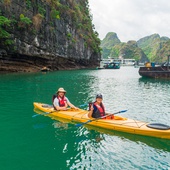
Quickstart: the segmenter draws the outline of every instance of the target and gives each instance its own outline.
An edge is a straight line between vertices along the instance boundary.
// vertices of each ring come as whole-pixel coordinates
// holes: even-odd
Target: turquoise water
[[[83,126],[78,129],[75,125],[63,120],[55,120],[42,115],[31,117],[36,114],[33,107],[33,102],[42,102],[51,104],[52,95],[56,92],[59,87],[64,87],[67,91],[67,96],[72,103],[77,106],[94,100],[97,92],[103,93],[105,107],[108,112],[116,112],[121,110],[128,109],[127,113],[122,113],[123,116],[143,121],[170,124],[170,94],[170,81],[166,80],[144,79],[139,76],[137,68],[129,67],[122,67],[117,70],[88,70],[60,71],[48,73],[10,74],[6,74],[0,75],[0,127],[1,131],[0,148],[0,170],[63,170],[67,169],[71,170],[75,169],[86,170],[106,170],[132,169],[141,170],[155,170],[159,169],[170,170],[170,140],[166,140],[105,130],[88,126]]]

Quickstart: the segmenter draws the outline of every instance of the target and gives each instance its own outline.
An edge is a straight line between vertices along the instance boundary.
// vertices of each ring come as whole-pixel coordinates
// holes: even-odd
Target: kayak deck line
[[[78,113],[77,113],[74,115],[73,115],[71,120],[74,120],[74,117],[77,115],[83,113],[81,112],[85,112],[83,111]],[[87,110],[82,116],[82,117],[89,112]]]
[[[113,122],[109,124],[119,125],[123,125],[129,127],[141,128],[143,126],[149,124],[145,122],[139,122],[137,123],[134,119],[134,122],[129,122],[117,123]],[[130,125],[126,125],[130,123],[135,123],[136,125],[137,126]],[[144,123],[139,126],[138,123],[142,123]],[[102,122],[105,123],[109,123],[107,122]],[[97,119],[96,123],[98,121]]]
[[[136,120],[116,115],[114,115],[114,119],[108,119],[110,118],[103,119],[99,119],[95,120],[94,118],[89,118],[88,115],[89,111],[81,109],[73,109],[69,108],[68,110],[64,111],[58,111],[53,109],[53,107],[42,107],[44,106],[42,105],[47,106],[42,103],[38,103],[34,102],[34,108],[47,113],[47,112],[51,114],[43,114],[43,115],[51,117],[53,119],[66,119],[71,121],[72,122],[78,122],[83,123],[88,122],[89,125],[97,127],[115,131],[119,131],[128,133],[154,137],[168,139],[170,139],[170,126],[159,123],[154,123],[156,124]],[[167,128],[168,129],[163,129],[163,127]],[[37,113],[40,114],[42,113]]]
[[[134,122],[126,122],[121,125],[123,125],[127,123],[135,123],[139,129],[140,128],[143,126],[149,124],[145,122],[139,122],[141,121],[137,122],[136,121],[135,119]],[[138,123],[144,123],[140,125]],[[131,126],[129,127],[133,127],[135,126]]]

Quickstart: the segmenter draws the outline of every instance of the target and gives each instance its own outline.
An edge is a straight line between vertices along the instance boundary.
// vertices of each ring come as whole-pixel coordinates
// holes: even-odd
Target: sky
[[[95,30],[99,33],[99,37],[101,40],[105,37],[108,32],[115,32],[120,40],[122,42],[126,42],[130,40],[134,40],[136,41],[146,36],[149,36],[156,33],[162,36],[166,36],[170,38],[170,0],[89,0],[89,4],[90,12],[93,17],[92,21],[95,26]]]

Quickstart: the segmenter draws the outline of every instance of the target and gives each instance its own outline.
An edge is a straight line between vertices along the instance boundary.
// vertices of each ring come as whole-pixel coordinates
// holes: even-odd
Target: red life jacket
[[[100,117],[105,116],[105,109],[103,104],[102,102],[99,106],[96,102],[92,103],[94,104],[95,107],[96,105],[97,110],[95,114],[96,114],[97,117]]]
[[[59,105],[60,107],[64,107],[66,105],[67,101],[65,96],[62,97],[62,98],[59,96],[57,96],[57,97],[59,101]]]

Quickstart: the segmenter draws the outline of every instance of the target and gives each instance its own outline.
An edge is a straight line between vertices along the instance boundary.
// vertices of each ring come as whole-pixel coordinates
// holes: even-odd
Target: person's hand
[[[63,107],[63,110],[67,110],[66,106],[64,109]]]
[[[78,107],[74,107],[75,111],[76,110],[80,109]]]
[[[90,111],[93,111],[94,110],[93,106],[91,106]]]

